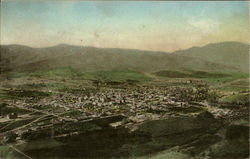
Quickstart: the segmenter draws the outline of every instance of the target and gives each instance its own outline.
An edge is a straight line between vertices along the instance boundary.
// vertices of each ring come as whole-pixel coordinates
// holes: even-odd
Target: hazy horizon
[[[95,1],[91,2],[87,1],[76,2],[68,1],[24,2],[10,1],[4,0],[1,5],[1,45],[17,44],[37,48],[49,47],[62,44],[81,46],[90,46],[102,48],[118,48],[157,51],[172,52],[177,50],[186,49],[197,46],[202,46],[213,43],[231,41],[249,43],[249,27],[248,2],[164,2],[160,1],[130,2],[101,2]]]
[[[199,47],[204,47],[208,45],[224,43],[240,43],[244,44],[249,45],[248,43],[233,41],[224,41],[215,43],[210,43],[203,45],[198,45],[192,46],[188,48],[182,49],[171,51],[158,51],[142,49],[138,49],[124,48],[107,47],[99,47],[87,45],[87,46],[82,45],[78,45],[63,43],[61,43],[49,46],[37,47],[30,46],[21,44],[2,44],[2,46],[6,46],[17,45],[21,46],[28,47],[35,49],[42,49],[46,48],[55,47],[62,45],[66,45],[76,47],[91,47],[101,49],[117,49],[132,50],[145,51],[160,52],[169,53],[173,53],[177,51],[187,50],[192,48]]]

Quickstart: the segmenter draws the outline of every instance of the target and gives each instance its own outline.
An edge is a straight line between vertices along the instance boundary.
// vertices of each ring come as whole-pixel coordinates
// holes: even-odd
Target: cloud
[[[204,33],[210,33],[214,32],[217,28],[219,24],[219,23],[213,20],[207,19],[201,19],[197,20],[193,19],[189,19],[191,20],[188,20],[188,24],[190,24],[190,25]]]

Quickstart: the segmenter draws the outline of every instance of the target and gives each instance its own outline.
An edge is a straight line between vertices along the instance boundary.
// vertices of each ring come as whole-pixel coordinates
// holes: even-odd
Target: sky
[[[91,46],[109,48],[123,48],[171,52],[176,50],[189,48],[195,46],[200,46],[212,43],[227,41],[235,41],[249,43],[249,17],[248,2],[241,2],[237,1],[231,2],[220,2],[212,1],[208,2],[188,1],[177,2],[165,1],[122,1],[118,2],[112,1],[107,2],[101,1],[17,1],[3,0],[1,4],[1,44],[19,44],[34,47],[47,47],[57,45],[62,43],[72,45]]]

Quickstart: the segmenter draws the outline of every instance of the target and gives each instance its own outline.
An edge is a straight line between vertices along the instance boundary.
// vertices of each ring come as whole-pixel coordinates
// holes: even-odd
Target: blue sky
[[[137,1],[120,2],[80,1],[76,2],[72,1],[53,1],[37,2],[31,1],[21,2],[3,0],[1,7],[1,14],[2,18],[1,25],[1,40],[2,44],[20,44],[35,47],[43,47],[55,45],[62,43],[77,45],[89,45],[99,47],[112,47],[167,51],[172,51],[186,48],[198,45],[204,45],[211,42],[232,41],[248,42],[248,2],[187,2]]]

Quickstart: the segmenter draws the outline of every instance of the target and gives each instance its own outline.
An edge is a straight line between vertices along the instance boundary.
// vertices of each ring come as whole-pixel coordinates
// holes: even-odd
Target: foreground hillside
[[[71,66],[72,68],[77,69],[82,72],[104,70],[114,70],[128,69],[136,71],[149,72],[164,70],[196,70],[215,71],[238,72],[248,72],[249,55],[248,54],[248,45],[246,44],[234,42],[225,42],[223,43],[211,44],[201,47],[192,48],[187,50],[178,51],[173,53],[156,52],[124,49],[111,49],[88,47],[75,46],[65,45],[65,44],[47,48],[33,48],[17,45],[9,45],[1,47],[1,67],[3,71],[30,71],[54,68]]]

